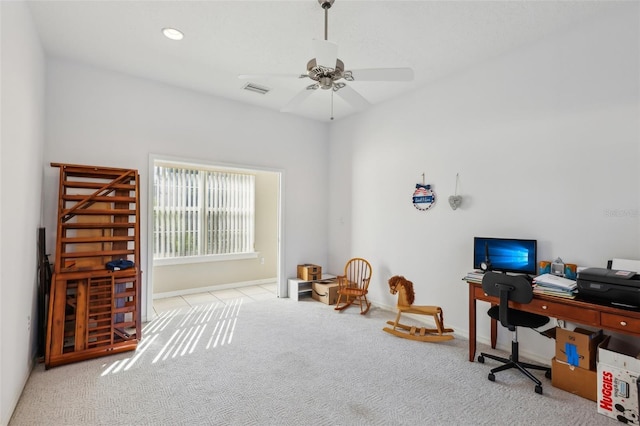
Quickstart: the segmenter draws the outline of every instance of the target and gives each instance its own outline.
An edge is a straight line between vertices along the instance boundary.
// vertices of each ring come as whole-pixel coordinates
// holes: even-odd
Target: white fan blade
[[[409,81],[413,80],[414,76],[413,70],[410,68],[380,68],[376,69],[368,69],[350,70],[354,81]]]
[[[338,44],[327,40],[321,40],[313,39],[313,48],[317,65],[322,66],[329,68],[335,69],[337,60],[338,50]]]
[[[281,112],[290,112],[303,102],[313,93],[315,89],[313,89],[314,85],[309,86],[301,91],[288,102],[281,110]]]
[[[239,79],[259,79],[280,78],[302,78],[308,76],[305,74],[243,74],[238,76]]]
[[[370,105],[368,101],[357,92],[349,86],[346,85],[334,92],[341,97],[348,103],[358,110],[364,109]]]

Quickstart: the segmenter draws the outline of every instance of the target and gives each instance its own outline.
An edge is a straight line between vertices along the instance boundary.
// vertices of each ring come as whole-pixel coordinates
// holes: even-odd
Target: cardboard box
[[[603,339],[603,334],[602,330],[592,331],[580,328],[571,331],[558,327],[556,330],[556,349],[555,358],[559,361],[588,370],[596,370],[596,358],[598,345]]]
[[[321,266],[316,265],[312,264],[297,265],[297,277],[304,280],[308,281],[321,280],[322,270]]]
[[[555,356],[552,360],[552,385],[558,388],[593,401],[597,401],[597,373],[594,371],[573,366],[565,362],[558,361]]]
[[[312,282],[312,298],[323,303],[330,305],[336,304],[338,296],[337,294],[338,288],[338,284],[337,280],[324,280],[320,281],[316,281]]]
[[[625,423],[629,422],[636,423],[639,415],[638,381],[640,376],[640,348],[626,341],[607,337],[600,345],[598,349],[598,359],[597,372],[598,382],[597,386],[598,394],[597,407],[598,413],[611,417]]]

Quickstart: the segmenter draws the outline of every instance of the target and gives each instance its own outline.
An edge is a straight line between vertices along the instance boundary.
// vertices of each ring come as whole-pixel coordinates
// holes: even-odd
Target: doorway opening
[[[148,320],[154,318],[154,300],[173,298],[197,300],[198,295],[221,294],[244,289],[246,295],[260,288],[268,289],[275,298],[281,295],[282,245],[281,227],[283,171],[242,165],[233,165],[157,155],[151,155],[149,162],[147,247],[146,316]]]

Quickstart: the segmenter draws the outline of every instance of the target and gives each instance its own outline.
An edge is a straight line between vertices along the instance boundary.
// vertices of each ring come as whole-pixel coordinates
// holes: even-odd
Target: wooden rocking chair
[[[398,293],[398,300],[397,305],[398,313],[395,320],[386,322],[394,328],[386,327],[383,330],[396,336],[413,340],[429,342],[436,342],[454,339],[453,335],[443,333],[452,333],[454,329],[444,328],[442,308],[435,306],[419,306],[413,305],[415,294],[413,288],[413,283],[400,276],[394,276],[389,279],[390,294],[394,294]],[[400,323],[400,318],[402,313],[406,313],[432,316],[437,328],[431,328],[412,326]]]
[[[345,267],[344,275],[338,276],[338,298],[335,309],[341,311],[354,304],[360,306],[361,314],[366,314],[369,310],[371,305],[368,301],[366,296],[367,294],[372,272],[371,266],[367,260],[360,258],[353,258],[348,261]]]

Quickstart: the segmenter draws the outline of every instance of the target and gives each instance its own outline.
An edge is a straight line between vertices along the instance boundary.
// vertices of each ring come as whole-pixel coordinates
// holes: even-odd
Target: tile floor
[[[197,305],[213,303],[221,303],[225,304],[231,300],[235,300],[242,298],[244,303],[249,302],[263,300],[277,297],[277,283],[270,283],[254,286],[250,286],[219,290],[160,299],[154,299],[153,304],[155,313],[158,317],[161,313],[168,311],[185,308],[190,308]]]

